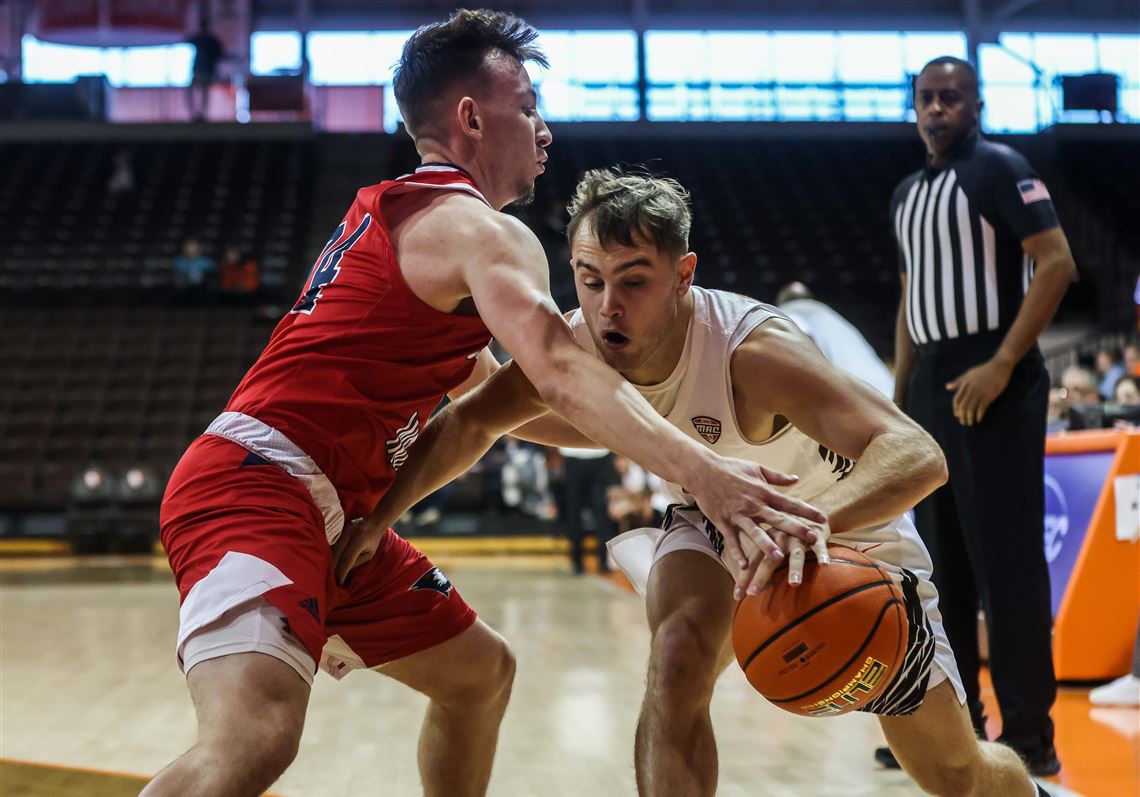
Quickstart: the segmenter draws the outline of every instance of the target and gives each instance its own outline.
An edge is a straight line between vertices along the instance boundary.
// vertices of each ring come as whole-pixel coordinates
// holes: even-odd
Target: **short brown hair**
[[[613,245],[636,246],[635,235],[671,257],[679,257],[687,252],[691,218],[688,202],[689,194],[680,183],[671,178],[623,171],[619,169],[591,169],[584,174],[577,187],[568,209],[570,216],[567,232],[568,239],[572,240],[582,222],[589,217],[597,241],[605,247]]]
[[[549,64],[542,50],[534,43],[539,33],[522,19],[508,13],[483,9],[475,10],[459,9],[448,20],[420,27],[406,42],[394,73],[393,90],[406,126],[414,134],[423,124],[432,110],[430,106],[459,80],[479,74],[488,53],[500,52],[521,63],[532,60],[546,68]]]

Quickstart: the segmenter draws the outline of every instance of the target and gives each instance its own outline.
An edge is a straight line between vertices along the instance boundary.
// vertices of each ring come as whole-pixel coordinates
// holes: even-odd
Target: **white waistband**
[[[221,437],[237,444],[277,466],[302,483],[306,488],[324,518],[326,536],[330,545],[334,543],[340,535],[344,524],[344,513],[335,488],[311,457],[282,433],[259,420],[240,412],[223,412],[210,424],[204,433]]]

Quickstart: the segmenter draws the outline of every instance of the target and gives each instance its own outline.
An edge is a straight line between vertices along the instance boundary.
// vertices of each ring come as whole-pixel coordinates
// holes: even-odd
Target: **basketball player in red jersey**
[[[570,204],[569,240],[580,308],[569,316],[577,339],[621,372],[667,420],[710,447],[800,475],[786,490],[829,510],[830,542],[863,551],[893,579],[902,595],[909,626],[905,653],[880,694],[861,709],[875,714],[899,761],[926,792],[947,797],[1032,797],[1042,794],[1012,748],[976,739],[964,703],[965,693],[940,616],[930,557],[905,511],[946,481],[945,459],[934,440],[873,387],[829,364],[814,344],[776,308],[737,294],[700,288],[693,283],[698,256],[687,249],[691,220],[684,189],[673,180],[595,169],[585,173]],[[718,756],[709,706],[718,677],[731,662],[734,585],[754,594],[775,569],[772,559],[758,557],[742,571],[723,552],[721,535],[678,484],[662,486],[671,503],[660,529],[632,529],[609,543],[612,556],[645,598],[651,637],[645,695],[636,735],[634,757],[639,794],[656,797],[713,795],[718,783]],[[433,418],[412,456],[367,523],[381,524],[478,459],[498,434],[527,421],[543,410],[541,399],[519,371],[508,367]],[[802,568],[805,551],[798,541],[776,532],[788,553],[790,582]],[[336,549],[338,574],[347,574],[357,559],[351,540]]]
[[[543,59],[529,25],[504,13],[460,11],[446,22],[421,28],[406,45],[395,80],[395,94],[424,164],[413,174],[363,190],[323,250],[301,295],[220,415],[184,455],[167,488],[162,510],[162,537],[182,600],[177,648],[199,719],[198,742],[147,786],[144,795],[250,795],[262,793],[295,757],[315,668],[339,677],[356,668],[375,669],[425,694],[430,701],[420,738],[419,762],[425,795],[484,794],[515,665],[506,642],[480,621],[441,572],[396,534],[350,522],[368,514],[388,487],[429,414],[445,394],[459,395],[498,367],[485,348],[493,334],[501,340],[550,406],[593,439],[688,487],[739,549],[739,534],[749,534],[766,550],[779,550],[758,523],[814,541],[822,513],[769,487],[795,480],[755,464],[716,457],[665,423],[618,374],[580,348],[549,295],[546,259],[533,233],[499,209],[532,193],[551,141],[523,63]],[[346,532],[369,546],[369,559],[342,585],[334,577],[330,545]]]

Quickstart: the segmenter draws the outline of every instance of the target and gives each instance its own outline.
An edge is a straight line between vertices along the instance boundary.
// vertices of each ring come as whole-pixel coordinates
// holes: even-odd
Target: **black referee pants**
[[[608,514],[608,502],[607,489],[615,480],[612,454],[599,458],[579,458],[568,456],[564,457],[566,498],[565,505],[567,534],[570,540],[572,565],[576,573],[584,573],[583,552],[583,540],[585,533],[582,517],[582,510],[588,507],[594,520],[599,570],[604,571],[608,569],[606,544],[613,535],[613,523]]]
[[[958,423],[952,412],[953,393],[944,386],[993,354],[1002,339],[992,333],[921,347],[909,388],[907,412],[937,440],[947,459],[950,481],[916,507],[916,527],[931,553],[943,620],[966,690],[971,717],[976,730],[983,736],[984,722],[978,679],[980,663],[977,636],[977,611],[980,604],[987,616],[991,673],[1002,718],[1001,740],[1028,757],[1049,748],[1053,741],[1053,724],[1048,714],[1057,696],[1051,645],[1052,622],[1049,576],[1044,551],[1044,438],[1049,378],[1036,348],[1015,366],[1009,385],[988,409],[983,422],[967,428]]]

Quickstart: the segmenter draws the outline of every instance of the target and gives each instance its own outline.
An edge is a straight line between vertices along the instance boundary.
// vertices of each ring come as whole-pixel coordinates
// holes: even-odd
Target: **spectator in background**
[[[1096,380],[1093,372],[1088,369],[1078,366],[1070,366],[1063,371],[1061,379],[1062,389],[1069,407],[1094,406],[1100,404],[1100,396],[1096,386]]]
[[[1118,404],[1122,406],[1135,406],[1140,405],[1140,378],[1126,375],[1120,378],[1115,385],[1112,398]]]
[[[565,200],[559,196],[555,196],[548,202],[537,234],[548,253],[548,258],[559,265],[569,262],[569,249],[565,236],[565,232],[568,219]]]
[[[504,447],[505,459],[500,472],[503,504],[528,516],[549,520],[555,516],[554,503],[550,488],[545,455],[541,447],[515,439],[506,439]]]
[[[434,525],[440,521],[454,496],[458,491],[463,479],[457,479],[443,486],[419,502],[410,512],[411,520],[417,528]]]
[[[790,317],[802,331],[810,337],[829,361],[873,386],[889,399],[894,396],[894,378],[870,345],[854,326],[831,307],[815,299],[810,289],[801,282],[796,281],[784,286],[776,296],[777,306]]]
[[[1115,386],[1111,404],[1105,407],[1106,412],[1111,410],[1113,414],[1112,423],[1113,428],[1131,429],[1140,428],[1140,413],[1133,412],[1135,408],[1140,408],[1140,378],[1128,376],[1123,376]]]
[[[203,301],[208,297],[212,276],[216,269],[215,261],[203,254],[200,243],[196,239],[190,238],[185,241],[181,253],[173,259],[173,281],[176,288],[180,289],[184,298],[193,301]]]
[[[615,456],[613,462],[614,469],[619,481],[608,489],[608,515],[616,525],[616,533],[620,534],[635,528],[652,525],[654,512],[651,502],[651,493],[648,474],[643,468],[623,457]]]
[[[1132,376],[1140,377],[1140,348],[1133,344],[1125,346],[1123,353],[1123,360],[1125,372]]]
[[[260,285],[259,265],[252,257],[244,256],[239,248],[231,246],[226,248],[219,269],[219,290],[224,297],[240,300],[250,298],[256,294]]]
[[[1140,277],[1138,277],[1133,296],[1133,301],[1135,305],[1136,313],[1137,331],[1140,332]]]
[[[545,211],[532,226],[542,245],[551,271],[551,283],[552,295],[559,307],[564,311],[577,307],[577,297],[571,270],[566,267],[570,259],[569,247],[565,235],[565,231],[568,218],[565,201],[560,197],[553,197],[545,206]]]
[[[582,551],[585,528],[582,515],[583,510],[589,510],[593,520],[597,542],[599,572],[609,572],[606,544],[613,535],[613,525],[608,512],[607,489],[615,481],[611,452],[601,449],[558,448],[564,460],[565,498],[565,516],[563,523],[570,542],[571,563],[575,574],[580,575],[585,572]]]
[[[1069,425],[1068,412],[1068,404],[1066,400],[1066,392],[1060,388],[1051,388],[1049,392],[1048,406],[1046,422],[1046,433],[1051,434],[1068,430]]]
[[[135,181],[130,151],[124,148],[116,151],[113,157],[112,173],[107,183],[107,191],[109,195],[115,196],[133,191],[135,187]]]
[[[218,64],[224,53],[221,41],[210,31],[206,20],[203,15],[199,31],[186,41],[195,48],[191,82],[189,88],[189,106],[192,119],[197,122],[204,121],[207,115],[210,86],[216,81]]]
[[[1110,399],[1116,384],[1125,373],[1122,353],[1118,348],[1114,347],[1110,349],[1102,349],[1097,352],[1095,363],[1096,371],[1099,378],[1099,395],[1106,400]]]
[[[1092,704],[1103,706],[1132,707],[1140,707],[1140,628],[1138,628],[1136,641],[1133,654],[1131,672],[1107,684],[1090,691],[1089,699]]]

